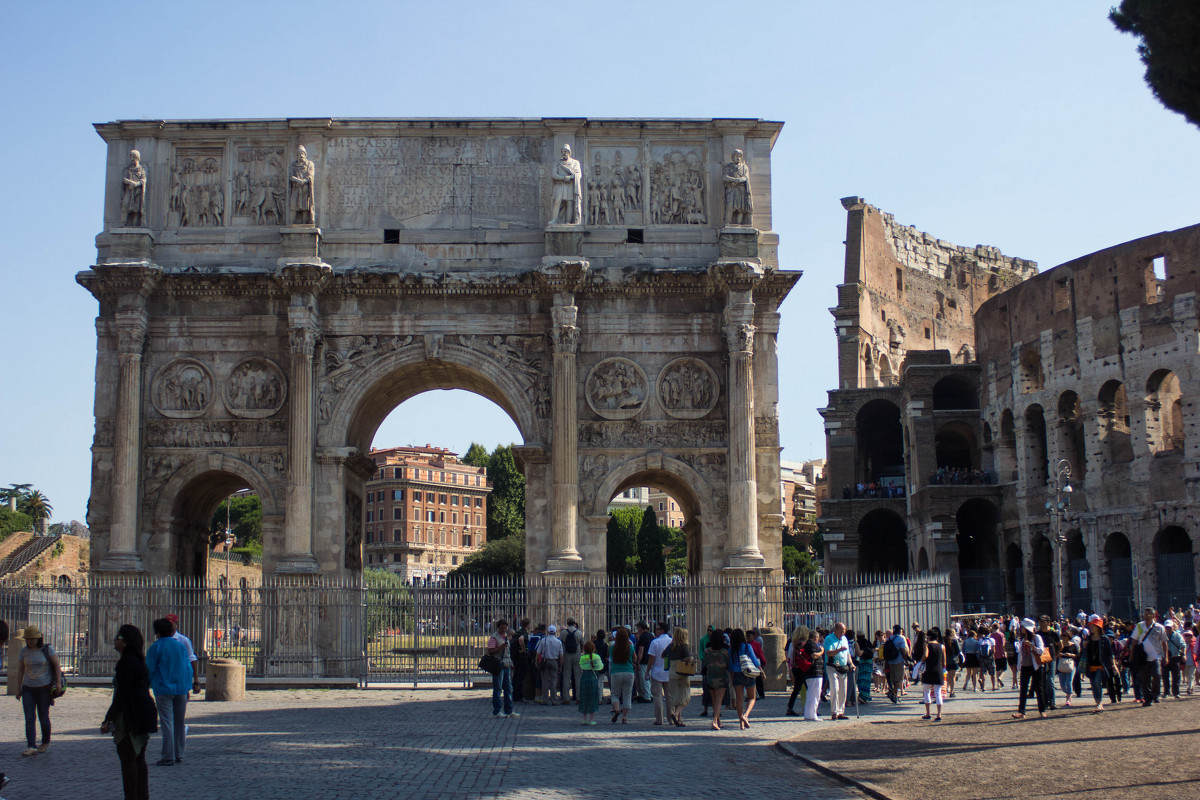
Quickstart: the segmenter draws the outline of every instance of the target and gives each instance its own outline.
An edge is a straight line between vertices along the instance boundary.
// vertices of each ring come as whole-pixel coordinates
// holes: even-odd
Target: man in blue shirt
[[[899,702],[899,697],[903,687],[906,662],[911,659],[907,641],[903,635],[903,627],[898,624],[894,626],[891,638],[885,643],[883,655],[888,666],[888,697],[895,704]],[[894,648],[895,652],[889,658],[889,651]]]
[[[831,720],[845,720],[849,718],[844,714],[847,696],[850,665],[850,644],[845,636],[846,626],[838,621],[831,633],[825,638],[823,646],[826,663],[826,678],[829,688],[829,696],[831,711]]]
[[[166,618],[153,621],[153,628],[157,639],[146,652],[146,663],[159,714],[160,730],[163,739],[162,756],[157,764],[161,766],[169,766],[182,761],[184,752],[186,706],[193,675],[186,647],[174,637],[175,629],[171,622]]]

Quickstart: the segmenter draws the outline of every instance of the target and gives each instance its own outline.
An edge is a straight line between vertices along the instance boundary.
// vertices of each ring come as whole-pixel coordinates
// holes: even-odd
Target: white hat
[[[1025,617],[1020,623],[1023,628],[1030,631],[1034,631],[1036,627],[1036,623],[1031,618]]]
[[[552,624],[548,626],[548,632],[552,634],[557,632],[557,628],[555,625]]]
[[[1169,618],[1164,622],[1164,627],[1173,627],[1175,623],[1173,619]]]

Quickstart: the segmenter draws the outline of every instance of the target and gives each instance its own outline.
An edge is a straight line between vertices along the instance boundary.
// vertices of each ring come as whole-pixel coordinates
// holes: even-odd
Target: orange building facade
[[[484,468],[461,463],[455,452],[427,445],[423,447],[402,447],[373,450],[370,454],[378,469],[374,478],[367,482],[364,511],[364,548],[367,568],[387,569],[408,581],[438,579],[462,563],[466,557],[482,547],[486,539],[487,495],[492,491]]]

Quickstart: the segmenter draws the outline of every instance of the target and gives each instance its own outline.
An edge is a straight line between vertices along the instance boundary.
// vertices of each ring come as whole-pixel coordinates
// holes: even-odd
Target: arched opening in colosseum
[[[1054,557],[1052,543],[1044,536],[1038,536],[1034,542],[1031,565],[1033,571],[1034,607],[1038,614],[1050,614],[1053,610],[1055,588],[1054,571]]]
[[[1069,606],[1066,610],[1070,612],[1081,610],[1091,612],[1093,605],[1091,600],[1092,592],[1091,572],[1085,540],[1081,531],[1076,529],[1069,532],[1067,536],[1065,555],[1067,569],[1065,583]]]
[[[1005,550],[1005,577],[1008,601],[1010,606],[1018,610],[1022,608],[1025,594],[1023,557],[1020,545],[1011,542]]]
[[[1072,467],[1072,478],[1080,483],[1087,470],[1084,421],[1079,396],[1073,391],[1066,391],[1061,394],[1058,401],[1058,420],[1062,436],[1065,455]]]
[[[1017,462],[1016,455],[1016,441],[1014,417],[1011,410],[1006,409],[1001,413],[997,469],[1002,483],[1016,479]]]
[[[934,410],[964,410],[975,409],[979,408],[978,394],[970,380],[958,375],[948,375],[940,380],[934,385],[932,394]]]
[[[998,611],[1003,605],[1005,591],[1003,573],[1000,567],[1000,551],[998,533],[1000,515],[995,505],[987,499],[975,498],[962,503],[956,513],[959,578],[964,613]]]
[[[885,483],[895,480],[903,481],[904,471],[904,449],[899,407],[889,401],[880,399],[868,402],[859,411],[856,417],[856,479],[868,483]]]
[[[893,370],[890,360],[886,354],[880,354],[878,359],[879,379],[880,386],[891,386],[896,384],[897,377]]]
[[[1108,380],[1101,388],[1098,394],[1099,409],[1098,413],[1101,429],[1100,433],[1107,460],[1114,464],[1129,463],[1133,457],[1130,430],[1130,420],[1125,387],[1119,380]]]
[[[1161,612],[1172,606],[1178,609],[1196,601],[1195,558],[1192,539],[1183,527],[1172,525],[1163,528],[1154,538],[1153,549],[1156,561],[1157,581],[1157,605]]]
[[[1024,481],[1025,485],[1031,487],[1043,487],[1047,482],[1049,471],[1046,424],[1043,409],[1039,404],[1033,404],[1026,409],[1024,417],[1025,425],[1023,440],[1025,470]]]
[[[1037,345],[1029,345],[1022,350],[1019,362],[1020,391],[1024,394],[1039,391],[1043,388],[1044,380],[1041,356]]]
[[[1169,452],[1182,449],[1184,443],[1181,389],[1179,380],[1175,373],[1169,370],[1163,369],[1152,373],[1147,385],[1146,425],[1148,442],[1152,453]]]
[[[918,553],[917,564],[917,570],[918,574],[924,574],[930,572],[930,566],[928,554],[925,547],[921,547]]]
[[[1123,619],[1131,619],[1137,616],[1136,603],[1134,589],[1132,551],[1128,538],[1122,532],[1113,532],[1107,537],[1104,547],[1104,553],[1108,575],[1110,593],[1109,612]]]
[[[906,524],[903,518],[889,509],[875,509],[864,516],[858,527],[858,573],[872,573],[908,574],[909,570],[909,561]]]
[[[939,428],[935,435],[935,448],[936,464],[939,469],[958,470],[978,470],[980,465],[980,454],[974,432],[969,425],[959,422],[950,422]],[[967,477],[961,479],[966,482]]]

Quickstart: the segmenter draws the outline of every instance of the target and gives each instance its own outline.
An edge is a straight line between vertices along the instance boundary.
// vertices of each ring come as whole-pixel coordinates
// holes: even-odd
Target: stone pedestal
[[[213,658],[208,661],[205,673],[205,701],[239,701],[245,699],[246,669],[244,665],[235,659],[227,658]]]
[[[789,676],[785,656],[787,639],[782,630],[774,627],[759,628],[761,642],[764,654],[763,667],[764,688],[769,691],[783,691],[786,687]]]
[[[578,225],[548,225],[545,230],[545,250],[546,256],[580,256],[582,252],[582,246],[584,234],[584,229]]]
[[[109,254],[103,263],[108,264],[137,263],[149,263],[153,261],[154,251],[154,237],[151,231],[145,228],[111,228],[108,233],[110,245]]]
[[[20,688],[17,683],[17,670],[12,666],[18,663],[20,650],[24,646],[24,642],[19,636],[19,630],[11,631],[12,637],[7,641],[8,650],[7,664],[11,666],[7,671],[7,694],[10,696],[16,696],[20,693]]]
[[[292,264],[305,264],[322,265],[319,256],[319,247],[321,235],[320,229],[313,225],[294,225],[280,228],[282,244],[279,265]]]
[[[758,245],[759,230],[749,227],[735,226],[721,228],[718,234],[718,251],[721,259],[759,259],[759,249]]]

